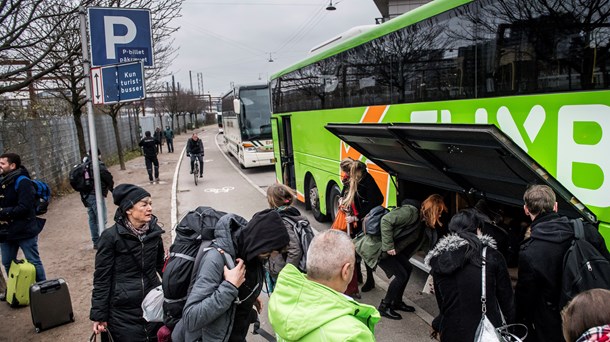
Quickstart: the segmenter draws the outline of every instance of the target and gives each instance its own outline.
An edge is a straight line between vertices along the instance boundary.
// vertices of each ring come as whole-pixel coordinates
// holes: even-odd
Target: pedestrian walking
[[[95,260],[90,318],[93,323],[93,331],[98,334],[108,330],[115,341],[132,341],[137,342],[155,340],[160,324],[147,322],[143,317],[141,303],[148,292],[161,284],[158,275],[161,275],[164,262],[164,250],[161,236],[164,232],[157,223],[157,219],[152,213],[152,200],[150,194],[142,188],[131,184],[120,184],[113,190],[113,201],[118,206],[115,216],[115,224],[103,232],[98,242],[98,248]]]
[[[158,153],[162,153],[162,150],[164,133],[161,129],[160,127],[157,127],[154,133],[154,137],[156,141],[155,141]]]
[[[560,216],[557,212],[557,205],[555,193],[548,185],[533,185],[524,192],[524,212],[532,220],[530,236],[521,245],[519,256],[518,279],[515,289],[517,320],[526,325],[529,331],[527,341],[564,341],[562,332],[560,299],[562,290],[562,277],[564,256],[574,238],[574,229],[571,221],[566,217]],[[585,222],[584,227],[584,239],[593,245],[606,259],[610,261],[610,255],[606,247],[604,240],[595,227]]]
[[[159,182],[159,164],[157,156],[157,140],[151,136],[151,131],[145,131],[145,137],[139,142],[139,146],[142,147],[150,183],[153,184],[153,166],[154,168],[154,180]]]
[[[439,307],[439,314],[433,321],[432,326],[435,332],[440,333],[441,342],[458,341],[473,341],[482,316],[481,303],[483,281],[486,289],[486,315],[494,326],[498,327],[502,325],[502,314],[505,318],[507,323],[512,323],[514,319],[513,291],[506,263],[501,253],[497,251],[495,241],[490,236],[481,234],[482,222],[474,209],[465,209],[456,214],[451,220],[448,227],[451,234],[440,239],[434,248],[426,256],[425,263],[430,266],[434,281],[434,291]],[[485,280],[482,279],[482,270],[483,260],[485,260]],[[481,255],[484,250],[486,255]]]
[[[190,173],[193,174],[194,168],[195,159],[198,159],[200,167],[200,173],[199,178],[203,177],[203,170],[204,166],[203,162],[204,150],[203,142],[199,139],[197,134],[193,133],[191,138],[187,142],[186,150],[187,156],[189,156],[191,160],[190,167],[191,165],[191,169]]]
[[[35,191],[26,168],[22,165],[20,156],[14,153],[5,153],[0,156],[0,173],[2,177],[0,183],[0,247],[3,265],[8,275],[11,262],[17,258],[18,250],[21,249],[26,259],[36,267],[36,281],[46,280],[45,271],[40,256],[38,246],[38,236],[44,225],[44,220],[38,219],[35,212]],[[15,180],[24,175],[17,185]]]
[[[591,289],[576,295],[562,311],[561,316],[562,316],[563,336],[567,342],[606,342],[610,341],[610,311],[607,304],[610,303],[610,290],[604,289]]]
[[[362,229],[359,223],[369,212],[374,207],[383,204],[384,197],[372,176],[367,172],[366,165],[362,162],[347,158],[340,162],[341,178],[344,185],[341,193],[340,208],[348,213],[346,217],[347,224],[353,226],[351,233],[353,237],[359,233]],[[360,271],[360,257],[357,256],[357,262],[354,279],[347,288],[346,294],[354,297],[359,298],[358,283],[362,278]],[[375,286],[373,275],[373,270],[365,263],[367,275],[366,281],[362,287],[362,292],[367,292],[373,289]]]
[[[201,265],[185,305],[182,318],[175,327],[172,333],[172,341],[245,341],[249,325],[256,320],[254,308],[260,313],[262,308],[262,302],[258,297],[261,291],[264,277],[263,262],[275,251],[283,250],[289,242],[289,237],[279,213],[272,209],[267,209],[258,213],[244,226],[240,226],[244,220],[231,214],[223,216],[215,226],[213,248],[205,253],[201,260]],[[235,268],[229,269],[224,254],[236,262]],[[235,230],[232,227],[239,227]]]
[[[170,129],[170,126],[166,126],[166,130],[164,132],[165,137],[167,144],[168,151],[169,153],[173,153],[174,151],[173,143],[174,135],[173,130]]]
[[[279,341],[375,341],[374,328],[380,319],[379,312],[372,306],[360,303],[342,294],[352,279],[355,265],[355,250],[349,236],[343,232],[336,230],[328,230],[314,237],[307,253],[307,276],[291,264],[287,264],[280,273],[275,290],[269,300],[268,317]]]
[[[80,191],[81,200],[83,204],[87,209],[90,232],[94,250],[97,249],[97,244],[100,234],[100,227],[98,227],[98,217],[95,187],[91,186],[90,188],[84,191]],[[101,229],[105,229],[107,222],[107,213],[105,199],[109,191],[112,191],[114,187],[113,177],[101,159],[101,151],[98,150],[98,155],[100,174],[100,178],[102,194],[102,199],[101,206],[102,210],[101,214],[103,219],[104,225]],[[90,167],[91,157],[91,150],[89,154],[83,158],[83,163],[85,163],[86,167]],[[88,170],[91,184],[93,184],[93,174],[92,170]]]

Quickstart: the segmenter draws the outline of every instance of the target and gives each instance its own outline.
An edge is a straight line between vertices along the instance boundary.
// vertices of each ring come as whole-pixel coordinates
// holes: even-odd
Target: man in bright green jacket
[[[275,331],[278,341],[375,341],[374,326],[380,319],[379,313],[373,306],[362,304],[343,294],[352,277],[355,263],[355,254],[353,244],[345,233],[335,230],[329,230],[316,236],[312,241],[307,254],[307,275],[302,274],[297,268],[289,264],[280,272],[275,289],[269,300],[269,320]]]

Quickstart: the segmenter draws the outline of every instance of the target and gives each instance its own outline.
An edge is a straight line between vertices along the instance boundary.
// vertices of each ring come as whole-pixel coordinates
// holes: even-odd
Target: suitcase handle
[[[61,284],[59,280],[55,279],[53,280],[49,280],[39,283],[40,291],[42,293],[54,292],[60,289],[61,288]]]

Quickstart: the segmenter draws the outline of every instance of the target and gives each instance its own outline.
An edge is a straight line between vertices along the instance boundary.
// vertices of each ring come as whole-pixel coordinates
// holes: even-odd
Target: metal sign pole
[[[92,93],[90,75],[90,64],[87,41],[87,31],[86,27],[87,23],[86,10],[82,5],[79,9],[80,27],[84,76],[86,95],[86,99],[88,118],[88,123],[90,143],[90,156],[93,168],[94,185],[96,201],[98,226],[98,230],[100,235],[105,228],[102,207],[102,195],[100,175],[100,168],[98,154],[98,150],[92,99]]]

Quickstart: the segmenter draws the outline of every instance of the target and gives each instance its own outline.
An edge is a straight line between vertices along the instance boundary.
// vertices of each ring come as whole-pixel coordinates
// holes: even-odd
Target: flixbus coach
[[[222,97],[222,119],[225,142],[228,150],[238,161],[242,168],[246,168],[273,165],[275,161],[273,151],[273,146],[270,120],[271,114],[268,84],[237,85]]]
[[[278,181],[290,185],[318,220],[333,219],[340,190],[339,161],[347,157],[365,161],[370,172],[385,195],[385,206],[394,205],[403,198],[411,197],[422,200],[431,193],[443,193],[453,212],[484,199],[504,213],[504,220],[525,223],[522,195],[529,184],[547,184],[556,191],[560,213],[596,224],[606,241],[610,239],[610,3],[588,0],[541,1],[525,0],[436,0],[336,45],[273,75],[271,79],[272,124]]]

